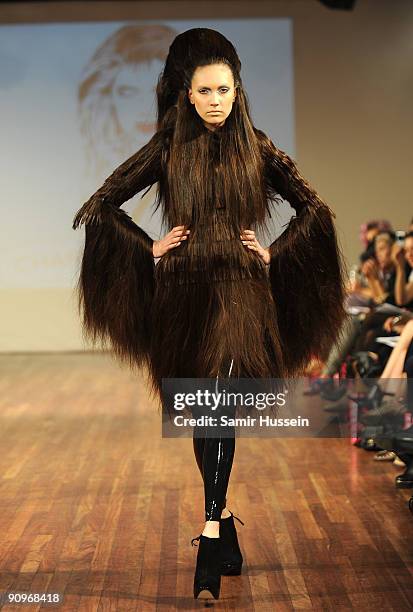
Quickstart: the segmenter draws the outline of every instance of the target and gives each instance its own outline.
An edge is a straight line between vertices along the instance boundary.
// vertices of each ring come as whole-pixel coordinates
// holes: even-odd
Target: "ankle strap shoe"
[[[205,599],[219,599],[221,577],[220,566],[220,538],[210,538],[201,534],[191,540],[191,545],[196,546],[194,542],[198,540],[199,542],[196,567],[194,578],[194,598]]]
[[[244,522],[232,513],[229,517],[220,519],[221,558],[221,575],[240,575],[243,561],[243,557],[239,545],[234,519],[237,519],[244,526]]]

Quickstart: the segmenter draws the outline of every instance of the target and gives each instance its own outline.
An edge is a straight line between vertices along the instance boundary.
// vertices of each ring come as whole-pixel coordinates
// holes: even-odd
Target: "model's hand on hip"
[[[267,266],[270,262],[271,257],[268,249],[263,248],[258,241],[253,230],[244,230],[240,236],[242,243],[250,249],[256,251]]]
[[[181,225],[182,226],[176,226],[167,234],[162,239],[153,242],[153,256],[156,258],[163,256],[166,252],[175,247],[179,246],[182,240],[186,240],[190,231],[185,229],[185,226]]]

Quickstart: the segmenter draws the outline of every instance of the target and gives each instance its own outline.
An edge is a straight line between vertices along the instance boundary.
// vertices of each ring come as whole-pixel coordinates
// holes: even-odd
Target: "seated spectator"
[[[360,350],[368,351],[371,357],[385,366],[392,352],[391,348],[384,344],[376,342],[375,337],[380,336],[388,336],[397,335],[410,317],[409,313],[413,312],[413,231],[405,235],[404,245],[394,244],[391,255],[395,269],[390,298],[389,302],[396,305],[406,311],[406,315],[399,313],[391,318],[384,313],[374,313],[368,316],[365,323],[360,328],[360,335],[358,340],[355,344],[355,351]],[[380,325],[380,318],[384,317],[384,322]]]
[[[388,319],[393,320],[385,313],[375,312],[374,307],[385,302],[394,305],[412,307],[411,299],[413,295],[413,232],[406,235],[404,249],[395,243],[395,234],[391,232],[381,232],[376,235],[374,242],[375,251],[374,256],[364,261],[362,265],[362,273],[365,279],[364,296],[369,298],[369,303],[373,308],[367,316],[354,314],[345,322],[341,342],[333,348],[319,378],[311,386],[309,393],[317,393],[334,375],[339,369],[347,354],[358,351],[371,351],[372,357],[384,366],[392,349],[384,345],[375,344],[375,338],[379,335],[397,335],[397,330],[387,330],[382,327]],[[360,286],[355,286],[356,291],[360,291]]]
[[[329,357],[324,371],[328,376],[332,376],[338,368],[347,354],[351,351],[361,351],[366,350],[365,343],[370,343],[382,327],[388,315],[375,312],[374,307],[384,301],[395,304],[394,289],[396,275],[394,262],[392,258],[392,250],[395,238],[394,232],[379,232],[374,239],[374,256],[364,261],[361,267],[361,271],[365,278],[367,286],[363,288],[363,296],[370,298],[368,303],[372,308],[369,314],[362,316],[355,314],[346,322],[342,341],[340,347],[335,347]]]
[[[375,238],[379,233],[388,232],[392,232],[390,222],[383,220],[381,221],[372,221],[361,226],[361,239],[365,249],[361,254],[359,258],[359,263],[352,271],[349,285],[347,289],[348,295],[347,294],[346,306],[349,308],[363,306],[370,306],[374,305],[373,293],[369,286],[368,280],[363,272],[363,266],[365,262],[371,259],[375,259]]]
[[[374,255],[363,262],[361,269],[366,278],[372,299],[375,304],[379,304],[385,301],[394,304],[395,297],[394,294],[394,288],[396,275],[395,264],[392,258],[392,251],[395,240],[395,233],[386,231],[377,234],[374,241]]]
[[[362,225],[360,229],[360,238],[364,246],[364,250],[361,254],[359,259],[361,263],[370,258],[374,256],[374,244],[375,238],[378,233],[389,231],[393,231],[392,227],[390,222],[386,220],[372,220]]]
[[[403,245],[395,244],[392,251],[392,258],[395,268],[396,273],[395,277],[394,290],[395,303],[399,306],[413,310],[413,231],[409,231],[405,236]]]

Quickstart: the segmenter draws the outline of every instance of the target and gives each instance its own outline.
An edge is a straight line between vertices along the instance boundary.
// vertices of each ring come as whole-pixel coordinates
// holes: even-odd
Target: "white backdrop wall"
[[[56,199],[56,187],[44,185],[44,156],[30,153],[30,139],[37,133],[29,114],[25,115],[27,139],[15,124],[16,111],[5,106],[9,94],[7,80],[24,68],[7,54],[3,34],[11,26],[32,28],[33,24],[70,28],[74,26],[96,32],[95,46],[107,39],[109,33],[126,24],[150,20],[156,23],[217,23],[217,14],[221,21],[245,20],[247,25],[256,21],[287,20],[292,49],[291,72],[288,62],[280,70],[291,79],[292,95],[283,102],[287,107],[291,101],[291,123],[277,100],[268,123],[260,108],[260,96],[255,97],[244,73],[257,125],[268,131],[278,145],[294,154],[301,170],[336,212],[339,235],[349,264],[354,261],[361,249],[358,236],[359,224],[371,218],[388,217],[396,229],[404,229],[413,215],[411,196],[411,144],[413,140],[411,58],[413,54],[413,4],[405,0],[357,0],[355,10],[351,12],[329,10],[316,0],[301,0],[192,2],[177,0],[173,2],[63,2],[9,3],[0,5],[0,70],[5,87],[0,88],[0,108],[2,112],[2,134],[7,129],[7,138],[2,138],[2,247],[1,289],[0,351],[75,350],[82,346],[71,286],[75,277],[75,262],[83,235],[70,229],[72,212],[94,189],[104,174],[103,166],[86,171],[87,144],[80,130],[75,101],[83,69],[91,59],[92,42],[84,42],[78,48],[71,39],[71,55],[83,54],[83,63],[68,57],[55,81],[64,77],[71,84],[73,128],[66,144],[50,133],[49,175],[55,173],[68,192]],[[58,125],[60,104],[70,106],[63,85],[53,88],[51,119]],[[137,197],[126,206],[137,221],[148,222],[142,217],[146,207]],[[11,199],[4,179],[11,172],[19,184]],[[24,189],[29,164],[34,165],[36,176],[29,192]],[[253,55],[239,47],[245,70]],[[32,89],[32,97],[23,100],[27,109],[40,100]],[[45,151],[48,143],[42,131],[43,141],[34,140]],[[65,172],[75,173],[78,183],[64,176]],[[41,205],[54,201],[45,214]],[[112,158],[115,163],[124,156],[120,152]],[[32,248],[33,236],[37,246],[35,254]],[[16,196],[27,192],[27,200]],[[17,239],[18,253],[12,245]]]

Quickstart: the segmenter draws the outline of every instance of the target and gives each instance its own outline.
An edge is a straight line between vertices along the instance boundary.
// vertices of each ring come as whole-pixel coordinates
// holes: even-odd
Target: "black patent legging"
[[[201,438],[193,437],[193,444],[196,460],[204,482],[205,510],[205,521],[219,521],[223,509],[226,505],[226,495],[235,449],[235,438]]]
[[[194,427],[193,434],[193,445],[196,461],[202,477],[204,485],[205,513],[205,521],[219,521],[223,509],[226,505],[226,496],[235,450],[235,428],[229,427],[226,434],[232,437],[209,437],[206,428]]]

